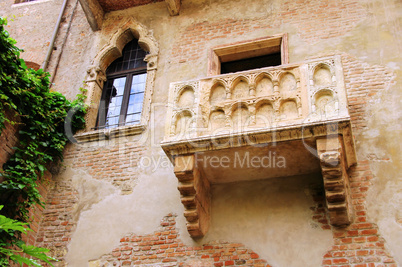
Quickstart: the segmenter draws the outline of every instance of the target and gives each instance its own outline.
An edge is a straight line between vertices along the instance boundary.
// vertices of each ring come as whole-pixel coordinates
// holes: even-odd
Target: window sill
[[[113,138],[117,138],[121,137],[134,135],[142,133],[146,128],[146,126],[144,125],[138,124],[136,125],[132,125],[117,127],[118,128],[106,129],[96,130],[87,132],[79,133],[75,135],[74,136],[75,139],[80,143],[96,141],[104,140],[108,140]]]
[[[23,7],[25,6],[37,4],[46,2],[50,2],[52,0],[35,0],[37,1],[23,2],[19,3],[15,3],[10,7],[14,8]]]

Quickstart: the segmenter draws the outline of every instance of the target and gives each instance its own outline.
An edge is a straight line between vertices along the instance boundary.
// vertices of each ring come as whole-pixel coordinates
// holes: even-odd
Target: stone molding
[[[151,102],[158,59],[159,47],[153,35],[152,31],[148,30],[145,26],[131,19],[127,19],[115,27],[116,29],[114,33],[110,38],[108,44],[101,49],[95,57],[91,65],[88,69],[84,87],[87,91],[87,96],[86,103],[89,108],[86,117],[86,128],[84,132],[91,132],[96,125],[96,120],[104,83],[106,80],[106,69],[114,60],[122,56],[122,51],[125,45],[134,38],[137,38],[140,45],[143,49],[149,53],[145,58],[147,65],[147,76],[144,96],[142,113],[140,123],[137,125],[118,127],[118,130],[111,130],[110,133],[119,132],[119,134],[113,136],[121,136],[125,134],[134,134],[141,133],[145,128],[148,123],[150,114]],[[98,137],[105,136],[104,132],[109,132],[109,130],[100,130],[93,133],[81,134],[75,138],[83,141],[94,140]],[[127,131],[126,128],[133,128]]]
[[[79,142],[88,142],[104,140],[108,140],[108,139],[134,135],[142,133],[146,128],[146,126],[144,125],[129,125],[127,126],[123,126],[115,128],[109,129],[96,130],[77,134],[73,137]]]

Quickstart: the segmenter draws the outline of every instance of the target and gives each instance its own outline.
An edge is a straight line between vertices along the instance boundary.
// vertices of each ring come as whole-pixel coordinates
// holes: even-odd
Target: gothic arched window
[[[104,86],[99,108],[97,128],[114,128],[120,126],[140,123],[145,89],[147,72],[147,63],[143,60],[147,54],[139,45],[137,39],[133,39],[123,49],[121,57],[112,62],[106,71],[107,80]]]

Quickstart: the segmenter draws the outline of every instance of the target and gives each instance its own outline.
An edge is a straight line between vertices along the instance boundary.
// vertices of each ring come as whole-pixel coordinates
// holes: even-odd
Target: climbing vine
[[[83,128],[86,109],[84,105],[84,95],[79,95],[75,101],[69,101],[61,93],[49,91],[49,74],[41,69],[37,71],[26,67],[24,60],[20,58],[21,49],[15,46],[16,41],[12,39],[4,28],[6,20],[0,17],[0,133],[5,128],[5,123],[18,124],[19,134],[19,143],[14,149],[14,154],[3,166],[3,170],[0,174],[0,205],[4,206],[0,212],[3,216],[24,222],[28,220],[29,208],[36,203],[43,205],[38,188],[38,182],[50,165],[56,163],[62,159],[63,150],[68,140],[64,129],[66,121],[71,127],[73,132],[79,129]],[[20,245],[18,231],[5,231],[0,228],[0,247]],[[10,118],[5,115],[7,109],[16,115]],[[69,110],[74,110],[73,115],[67,118]],[[0,262],[6,255],[0,251]]]

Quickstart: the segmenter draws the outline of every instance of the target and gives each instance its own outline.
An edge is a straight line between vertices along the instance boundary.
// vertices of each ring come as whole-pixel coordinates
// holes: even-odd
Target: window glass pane
[[[146,78],[146,73],[142,74],[134,75],[132,79],[131,92],[131,94],[136,93],[144,92],[145,88]]]
[[[125,83],[126,81],[126,77],[121,77],[123,78],[118,78],[113,81],[113,84],[111,97],[115,97],[122,96],[124,92]]]
[[[143,99],[143,97],[144,93],[137,93],[139,94],[134,94],[130,95],[129,104],[129,105],[137,103],[142,103]]]
[[[146,82],[146,75],[148,74],[144,73],[144,74],[137,75],[139,76],[139,82],[144,83]]]
[[[138,122],[140,122],[141,114],[129,114],[128,116],[127,114],[126,120],[126,124],[140,123]]]
[[[115,117],[111,117],[107,118],[105,128],[110,128],[107,126],[111,126],[116,127],[118,124],[119,120],[119,116]]]
[[[122,71],[133,69],[146,66],[147,63],[143,60],[148,53],[142,49],[138,44],[138,40],[134,39],[127,44],[123,49],[122,53],[122,57],[115,60],[108,68],[106,72],[107,75]]]
[[[120,97],[115,97],[111,99],[111,101],[109,105],[109,111],[111,108],[115,108],[121,106],[122,102],[122,96],[118,96]]]
[[[126,77],[121,77],[108,82],[110,84],[112,84],[111,88],[107,88],[109,89],[108,96],[109,94],[109,100],[107,112],[106,117],[106,121],[105,126],[110,126],[115,125],[117,126],[119,119],[123,97],[124,89],[125,87]]]
[[[132,104],[128,106],[128,109],[127,114],[137,113],[141,113],[142,109],[142,103],[134,103],[136,104]]]

